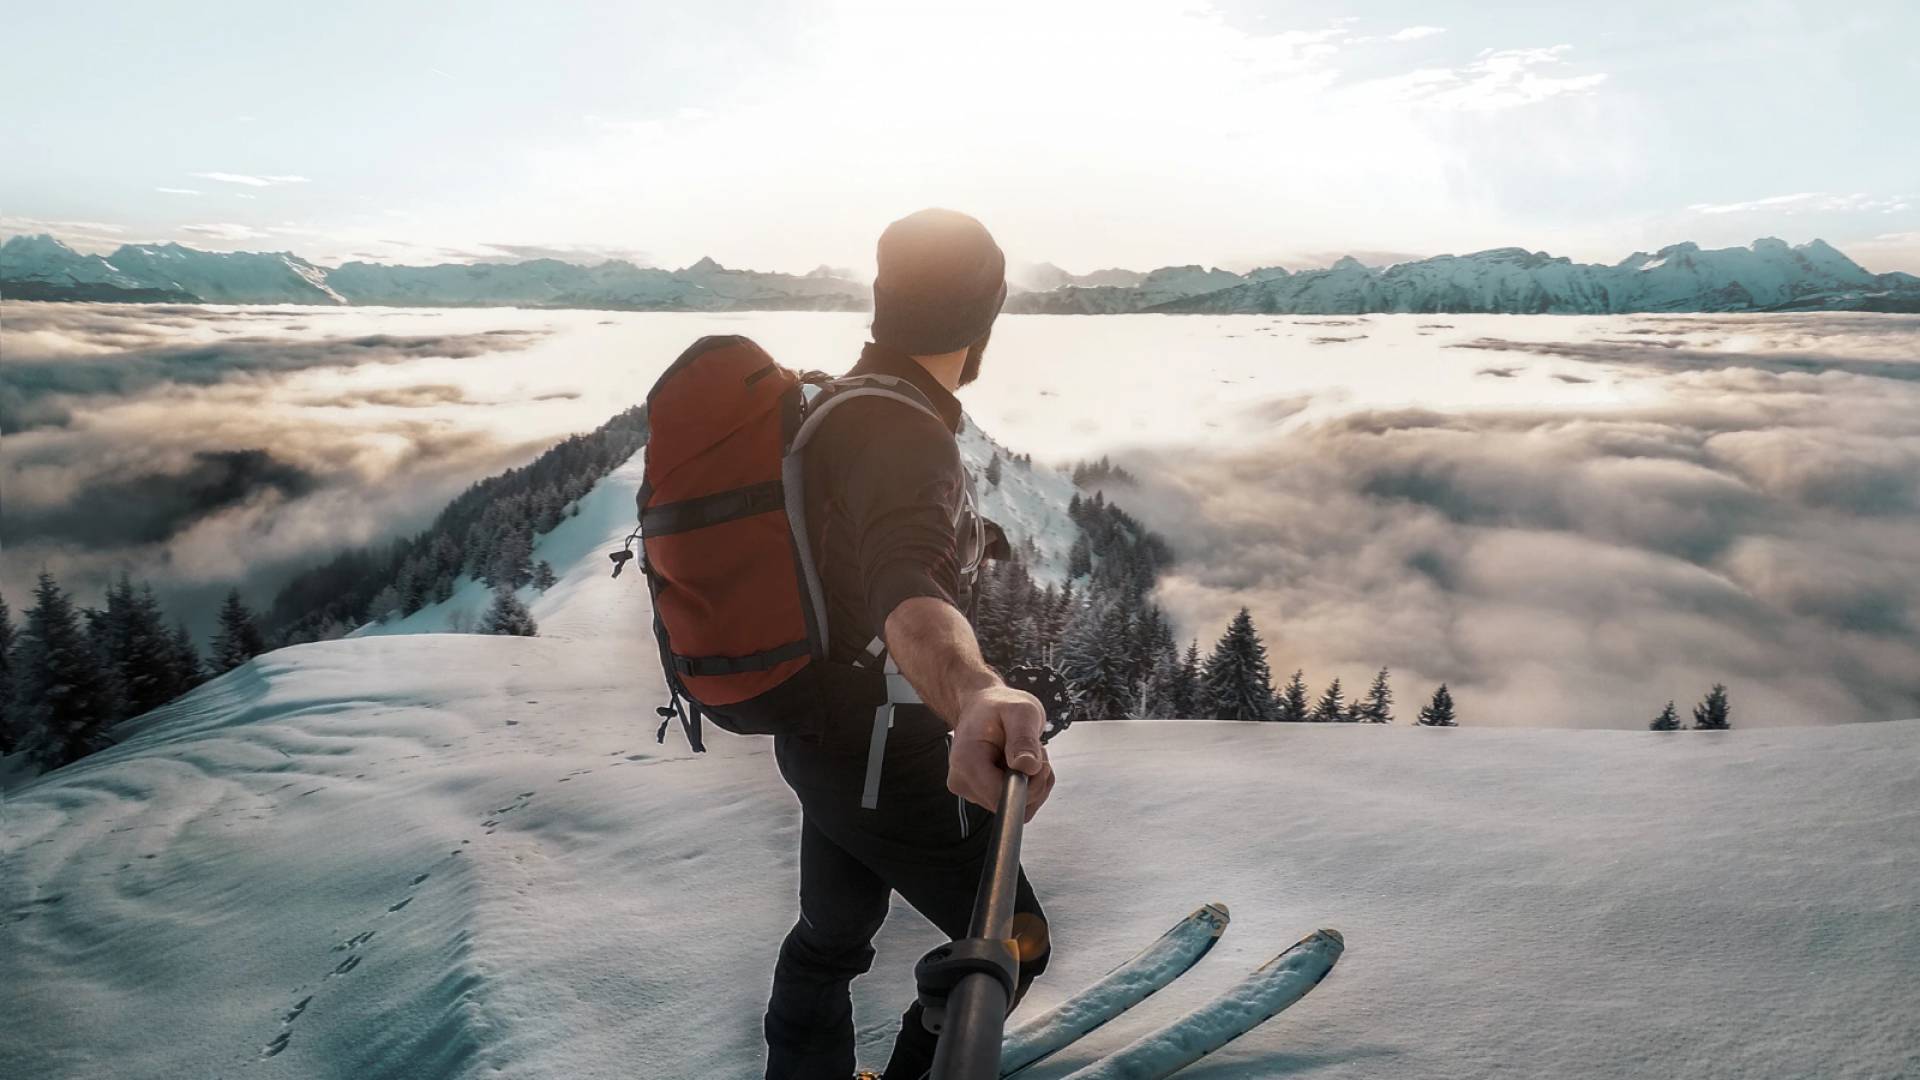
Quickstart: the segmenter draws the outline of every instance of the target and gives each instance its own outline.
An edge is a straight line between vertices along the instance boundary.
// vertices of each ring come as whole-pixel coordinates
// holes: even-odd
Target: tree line
[[[463,574],[494,586],[494,601],[475,628],[482,633],[533,636],[538,626],[515,590],[530,586],[544,590],[557,582],[553,567],[532,557],[535,538],[578,511],[578,500],[645,442],[644,408],[636,407],[616,416],[593,432],[564,440],[531,463],[476,483],[449,504],[423,533],[388,544],[349,550],[298,576],[280,591],[264,614],[252,610],[235,588],[226,595],[209,652],[203,659],[183,622],[168,620],[151,586],[124,575],[108,587],[101,608],[80,607],[51,574],[42,572],[18,629],[4,598],[0,598],[0,754],[25,751],[41,769],[58,768],[111,743],[110,727],[159,706],[275,647],[338,637],[372,620],[411,613],[449,597]]]
[[[42,769],[58,768],[111,743],[111,726],[165,704],[211,678],[240,665],[267,648],[254,616],[234,590],[229,593],[220,613],[220,628],[204,661],[183,622],[169,623],[149,583],[136,586],[127,574],[108,586],[102,607],[79,607],[50,573],[42,572],[20,626],[16,629],[8,603],[0,597],[0,753],[24,752]]]
[[[1382,667],[1364,693],[1350,701],[1337,678],[1311,704],[1302,671],[1276,691],[1266,652],[1249,611],[1242,608],[1204,659],[1197,639],[1180,651],[1164,610],[1149,598],[1161,572],[1173,561],[1169,544],[1096,490],[1090,497],[1076,493],[1067,510],[1076,529],[1063,586],[1036,584],[1029,567],[1037,555],[1029,541],[1006,558],[986,565],[975,585],[973,619],[985,660],[999,669],[1035,661],[1058,667],[1075,691],[1075,719],[1159,717],[1311,722],[1393,722],[1390,673]],[[1454,727],[1457,721],[1451,692],[1443,684],[1419,711],[1418,724]],[[1072,468],[1078,482],[1091,484],[1129,480],[1125,470],[1104,459]]]
[[[353,548],[296,577],[276,595],[263,621],[270,641],[276,646],[338,637],[366,623],[394,615],[405,616],[450,597],[462,576],[484,581],[495,589],[497,597],[482,626],[509,627],[485,632],[523,633],[532,619],[509,593],[528,586],[545,589],[556,581],[553,567],[532,557],[535,539],[578,512],[579,502],[598,481],[638,451],[647,435],[644,405],[620,413],[590,433],[568,437],[530,463],[475,483],[455,499],[419,534],[377,546]]]
[[[1731,708],[1727,688],[1724,684],[1716,683],[1692,710],[1693,730],[1730,730]],[[1649,724],[1649,731],[1673,731],[1684,730],[1685,726],[1677,713],[1675,702],[1670,700]]]

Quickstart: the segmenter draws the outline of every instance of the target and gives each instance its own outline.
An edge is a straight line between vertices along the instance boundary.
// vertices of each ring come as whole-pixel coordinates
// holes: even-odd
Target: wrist
[[[954,708],[952,725],[956,730],[972,716],[977,713],[971,706],[983,695],[988,694],[1004,686],[998,676],[990,670],[967,672],[957,677],[950,686]]]

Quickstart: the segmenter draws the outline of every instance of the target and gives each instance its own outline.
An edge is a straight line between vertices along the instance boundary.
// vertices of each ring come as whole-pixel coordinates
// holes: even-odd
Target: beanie
[[[944,209],[924,209],[890,224],[878,242],[872,332],[874,342],[916,356],[943,354],[966,348],[987,335],[1007,296],[1004,255],[982,223],[967,215]]]

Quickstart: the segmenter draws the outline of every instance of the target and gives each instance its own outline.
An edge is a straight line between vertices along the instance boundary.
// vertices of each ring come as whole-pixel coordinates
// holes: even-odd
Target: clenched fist
[[[1037,698],[1024,691],[997,685],[975,691],[963,699],[954,729],[949,764],[949,790],[986,810],[996,809],[1004,781],[1004,770],[1012,769],[1030,777],[1025,819],[1030,822],[1050,793],[1056,778],[1041,739],[1046,713]]]

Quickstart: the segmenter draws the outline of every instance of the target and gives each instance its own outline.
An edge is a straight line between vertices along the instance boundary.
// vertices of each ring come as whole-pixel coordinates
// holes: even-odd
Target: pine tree
[[[1063,668],[1077,695],[1077,703],[1085,719],[1097,720],[1122,718],[1131,714],[1136,705],[1137,686],[1133,678],[1131,657],[1129,652],[1130,614],[1123,604],[1106,602],[1087,612],[1078,620],[1066,644]]]
[[[1716,683],[1705,698],[1693,708],[1694,730],[1730,730],[1730,705],[1725,684]]]
[[[1131,681],[1137,686],[1135,712],[1140,717],[1168,715],[1167,688],[1179,663],[1170,624],[1161,609],[1141,596],[1123,596],[1122,604],[1135,612],[1130,627],[1128,656]]]
[[[159,604],[149,584],[136,591],[125,573],[117,584],[108,588],[103,657],[116,682],[118,718],[138,716],[171,700],[175,694],[173,649]]]
[[[510,588],[500,587],[495,589],[494,600],[481,625],[480,632],[484,634],[537,637],[537,626],[530,612]]]
[[[1001,459],[998,453],[994,452],[985,471],[985,479],[990,486],[997,487],[1002,479],[1002,468]]]
[[[1078,578],[1090,575],[1093,569],[1091,544],[1086,533],[1082,532],[1076,539],[1069,552],[1067,575],[1071,579]]]
[[[1656,731],[1675,731],[1680,730],[1682,726],[1674,702],[1670,700],[1660,713],[1649,725],[1649,730]]]
[[[397,609],[403,616],[415,613],[429,602],[432,583],[431,572],[423,560],[409,559],[402,563],[395,581],[383,587],[369,603],[368,617],[380,622]]]
[[[126,704],[119,672],[114,660],[118,624],[124,620],[124,609],[116,606],[79,609],[87,643],[93,654],[94,663],[101,676],[101,692],[104,702],[103,706],[111,724],[127,717]],[[108,597],[113,596],[113,586],[109,584]]]
[[[184,622],[178,622],[171,636],[171,671],[174,698],[184,694],[205,680],[206,675],[191,635]]]
[[[58,768],[110,743],[105,731],[112,720],[109,679],[83,629],[77,612],[51,575],[43,571],[35,589],[35,606],[27,611],[15,654],[13,718],[22,744],[42,768]]]
[[[1256,721],[1273,719],[1271,675],[1265,646],[1260,639],[1248,609],[1242,607],[1216,645],[1206,665],[1202,680],[1204,711],[1213,719]]]
[[[1304,722],[1308,720],[1310,712],[1307,689],[1302,670],[1296,670],[1277,697],[1275,704],[1275,719],[1286,722]]]
[[[1379,724],[1389,724],[1393,722],[1391,710],[1392,698],[1389,682],[1389,668],[1383,667],[1376,673],[1365,698],[1355,703],[1356,718],[1363,722]]]
[[[557,582],[557,576],[551,564],[545,560],[540,560],[534,564],[531,579],[531,583],[533,587],[543,592],[553,587]]]
[[[517,589],[529,583],[532,571],[532,537],[524,528],[512,527],[494,546],[485,579],[491,586]]]
[[[254,615],[241,598],[236,588],[231,590],[223,603],[219,615],[220,628],[214,639],[210,664],[215,674],[224,674],[246,663],[255,656],[265,651],[265,644]]]
[[[13,725],[13,657],[15,641],[15,633],[11,618],[11,611],[4,598],[0,596],[0,756],[14,751],[18,740]]]
[[[368,606],[367,617],[371,622],[383,623],[396,615],[403,616],[411,613],[405,611],[404,607],[407,602],[402,591],[393,584],[389,584],[376,593]],[[403,581],[414,584],[418,579],[403,576]],[[415,610],[422,606],[416,605]]]
[[[1340,678],[1335,677],[1314,707],[1308,718],[1312,722],[1322,723],[1343,721],[1347,718]]]
[[[1422,726],[1439,727],[1450,727],[1457,726],[1453,700],[1446,684],[1442,683],[1435,691],[1429,703],[1419,710],[1417,723]]]
[[[1200,663],[1197,640],[1193,640],[1183,659],[1174,669],[1165,689],[1167,707],[1172,718],[1193,718],[1199,714],[1200,672]]]

